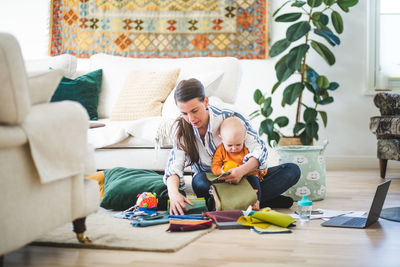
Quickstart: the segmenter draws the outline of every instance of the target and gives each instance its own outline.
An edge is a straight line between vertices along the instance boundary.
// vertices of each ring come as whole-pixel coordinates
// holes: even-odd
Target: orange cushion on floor
[[[102,200],[104,196],[104,184],[105,180],[104,171],[100,171],[88,176],[85,177],[88,179],[96,180],[98,182],[100,189],[100,200]]]

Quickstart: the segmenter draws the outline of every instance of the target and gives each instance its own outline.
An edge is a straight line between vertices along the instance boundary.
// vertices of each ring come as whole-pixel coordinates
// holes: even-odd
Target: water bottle
[[[298,201],[297,202],[299,218],[300,218],[300,222],[305,222],[310,220],[312,209],[312,201],[308,199],[306,195],[303,195],[302,199]]]

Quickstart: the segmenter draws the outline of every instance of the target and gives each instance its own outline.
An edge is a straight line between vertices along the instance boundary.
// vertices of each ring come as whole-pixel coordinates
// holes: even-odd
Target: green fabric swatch
[[[189,201],[194,205],[192,206],[188,205],[190,204],[185,203],[185,204],[188,209],[188,211],[184,213],[187,214],[201,214],[208,211],[206,206],[205,199],[203,198],[198,198],[194,199],[189,199]],[[168,207],[167,212],[169,215],[169,200],[168,203]]]

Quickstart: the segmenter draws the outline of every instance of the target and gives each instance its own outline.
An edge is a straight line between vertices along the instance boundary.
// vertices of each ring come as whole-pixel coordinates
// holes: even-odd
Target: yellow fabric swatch
[[[258,211],[253,213],[251,216],[252,217],[259,220],[276,225],[283,227],[287,227],[296,221],[296,220],[289,215],[272,210],[261,210],[263,211]]]

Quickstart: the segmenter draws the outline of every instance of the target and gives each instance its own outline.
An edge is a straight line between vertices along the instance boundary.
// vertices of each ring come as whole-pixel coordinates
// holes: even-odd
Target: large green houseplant
[[[290,124],[287,116],[279,116],[274,119],[270,118],[273,112],[272,103],[272,95],[281,87],[285,86],[282,92],[282,107],[297,102],[295,121],[293,128],[293,136],[300,138],[302,144],[307,145],[318,139],[319,123],[319,117],[326,128],[327,122],[327,113],[319,107],[332,103],[335,99],[329,94],[338,88],[339,84],[330,80],[325,76],[318,73],[316,69],[307,64],[307,59],[313,51],[320,56],[331,66],[335,64],[335,57],[329,47],[321,42],[326,42],[333,47],[340,44],[340,38],[336,35],[342,33],[344,27],[342,17],[338,11],[349,12],[349,8],[357,4],[359,0],[287,0],[274,13],[275,21],[279,23],[291,23],[287,28],[285,38],[277,41],[272,45],[269,53],[271,57],[275,57],[286,51],[287,53],[279,59],[275,66],[277,81],[273,87],[270,95],[264,94],[258,89],[254,92],[254,100],[260,107],[250,115],[251,120],[260,115],[264,117],[259,128],[259,134],[267,134],[269,145],[273,139],[278,142],[283,135],[281,129]],[[303,96],[306,92],[312,95],[312,104],[307,104]],[[283,7],[290,4],[292,12],[280,14]],[[297,82],[288,84],[288,78],[295,74]]]

